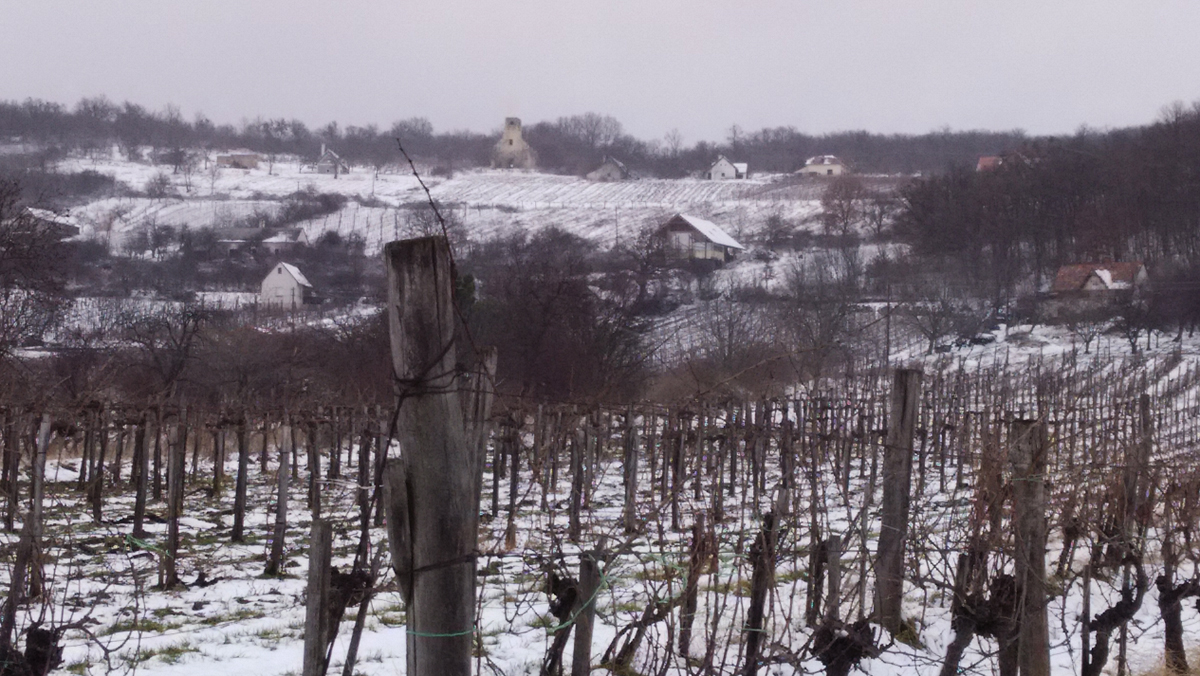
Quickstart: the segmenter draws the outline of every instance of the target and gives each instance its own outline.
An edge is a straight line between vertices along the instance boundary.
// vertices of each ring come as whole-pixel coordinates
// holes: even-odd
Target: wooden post
[[[247,434],[247,424],[245,412],[243,410],[242,417],[237,426],[238,466],[235,487],[234,512],[234,521],[231,538],[233,542],[244,542],[244,526],[247,496],[249,453]]]
[[[95,522],[99,523],[102,519],[105,462],[108,448],[109,431],[108,426],[108,417],[109,413],[107,409],[102,409],[98,415],[99,452],[89,487],[92,517]]]
[[[179,522],[183,506],[184,484],[186,464],[187,421],[186,410],[180,413],[180,419],[174,429],[175,437],[169,450],[168,465],[168,537],[163,588],[168,590],[180,583],[177,573],[177,561],[180,541]]]
[[[306,601],[306,617],[304,639],[302,676],[324,676],[326,668],[326,652],[329,642],[331,617],[328,608],[330,596],[332,544],[332,528],[331,523],[318,519],[313,521],[310,541]]]
[[[11,649],[13,635],[16,625],[16,609],[24,601],[27,571],[32,579],[30,586],[31,593],[35,586],[40,588],[40,574],[35,559],[36,552],[40,551],[44,468],[50,433],[50,421],[48,416],[43,415],[39,430],[36,454],[34,460],[31,492],[32,499],[29,517],[23,527],[10,582],[10,590],[0,615],[0,650],[6,653]]]
[[[293,442],[292,429],[289,423],[280,428],[282,442],[279,446],[279,466],[277,472],[277,484],[276,515],[269,558],[265,571],[267,576],[276,576],[282,574],[284,548],[287,525],[287,518],[289,495],[289,466]]]
[[[625,421],[625,442],[623,462],[623,480],[625,493],[623,511],[623,528],[626,533],[636,532],[638,528],[638,514],[637,509],[639,428],[635,421],[635,414],[632,404],[627,409]]]
[[[596,609],[595,602],[600,586],[600,574],[595,552],[588,552],[581,555],[580,564],[580,575],[578,593],[578,605],[575,613],[573,654],[571,676],[588,676],[591,671],[591,658],[592,638]]]
[[[750,602],[746,617],[745,634],[745,676],[755,676],[758,672],[761,647],[768,644],[765,628],[766,612],[766,603],[769,590],[774,581],[774,571],[778,533],[775,514],[769,512],[764,515],[762,530],[751,547],[750,556],[753,569],[751,581]]]
[[[922,372],[914,369],[898,369],[895,373],[883,466],[883,494],[881,504],[881,527],[875,568],[876,578],[875,613],[880,624],[894,635],[901,631],[905,540],[908,522],[913,453],[913,442],[920,398]]]
[[[842,539],[837,535],[830,535],[825,543],[826,567],[828,590],[825,602],[826,606],[825,613],[827,623],[832,624],[838,621],[840,616],[841,572],[841,561]]]
[[[317,438],[316,421],[310,421],[308,425],[308,442],[307,447],[309,484],[308,489],[308,503],[314,520],[319,519],[321,515],[321,462]]]
[[[431,237],[389,243],[383,252],[388,273],[388,307],[393,371],[397,380],[397,430],[404,453],[388,464],[385,493],[389,539],[397,578],[407,605],[407,675],[412,676],[469,676],[475,623],[474,612],[478,518],[474,476],[475,448],[467,439],[456,377],[454,287],[449,246],[444,237]]]
[[[1045,523],[1046,495],[1044,482],[1047,460],[1046,425],[1036,421],[1014,421],[1010,456],[1013,472],[1013,493],[1015,536],[1015,575],[1017,586],[1019,616],[1018,661],[1021,676],[1050,676],[1049,643],[1044,562],[1047,536]]]
[[[147,423],[147,416],[143,415],[140,421],[136,424],[134,436],[133,467],[135,490],[135,500],[133,518],[133,538],[146,538],[144,526],[145,511],[147,496],[148,453],[145,442]]]

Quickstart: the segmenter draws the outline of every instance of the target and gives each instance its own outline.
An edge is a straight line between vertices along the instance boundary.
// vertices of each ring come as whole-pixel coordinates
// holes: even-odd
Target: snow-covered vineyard
[[[1193,360],[1167,354],[1102,360],[1044,357],[1016,365],[999,360],[931,358],[910,381],[920,396],[895,409],[894,371],[873,370],[785,398],[758,401],[698,400],[675,407],[594,408],[581,404],[502,400],[493,409],[485,455],[477,568],[476,673],[537,674],[556,661],[569,667],[580,644],[565,638],[595,611],[587,661],[619,674],[845,673],[854,666],[873,674],[1010,673],[1019,619],[1038,614],[1009,593],[1024,578],[1021,514],[1033,486],[1044,490],[1046,631],[1053,673],[1149,673],[1162,666],[1173,631],[1182,631],[1181,655],[1195,663],[1200,617],[1194,606],[1200,485],[1200,371]],[[60,634],[64,665],[72,673],[300,673],[309,536],[314,514],[333,524],[333,564],[344,574],[345,606],[331,651],[330,673],[341,673],[358,622],[353,673],[390,674],[402,671],[406,615],[391,567],[377,494],[383,460],[402,451],[389,437],[391,412],[377,407],[330,406],[308,411],[150,409],[112,405],[79,411],[46,411],[49,435],[38,440],[39,412],[3,408],[6,571],[29,570],[29,594],[13,616],[21,634],[37,623]],[[908,467],[911,494],[902,562],[903,596],[895,639],[868,618],[876,606],[889,491],[901,482],[888,461],[911,444]],[[28,520],[38,447],[46,452],[40,547],[18,566]],[[1031,437],[1037,450],[1032,472],[1017,461]],[[178,513],[168,507],[173,473],[182,480]],[[579,569],[588,557],[597,562],[593,589]],[[278,531],[280,490],[287,498],[286,529]]]

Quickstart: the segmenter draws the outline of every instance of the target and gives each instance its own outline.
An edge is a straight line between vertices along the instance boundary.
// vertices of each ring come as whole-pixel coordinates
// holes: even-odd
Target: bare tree
[[[34,217],[21,202],[21,187],[16,181],[0,179],[0,358],[8,355],[12,349],[31,339],[37,339],[57,322],[66,304],[62,285],[65,274],[61,237],[53,224]]]

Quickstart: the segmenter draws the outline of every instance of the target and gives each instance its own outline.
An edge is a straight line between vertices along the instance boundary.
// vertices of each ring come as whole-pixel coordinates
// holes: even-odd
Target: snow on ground
[[[519,229],[534,231],[554,225],[606,247],[635,237],[641,230],[681,210],[710,218],[741,240],[752,236],[769,215],[778,215],[799,223],[809,222],[818,212],[823,183],[784,175],[763,175],[744,180],[652,179],[599,183],[575,177],[520,171],[469,170],[449,178],[423,177],[433,197],[463,221],[471,238],[477,240]],[[84,236],[110,237],[114,248],[131,232],[150,224],[197,228],[219,227],[275,213],[283,197],[300,190],[344,195],[350,199],[340,212],[300,223],[312,240],[327,231],[364,236],[371,254],[379,250],[382,243],[403,235],[403,213],[395,210],[400,205],[423,205],[427,196],[409,173],[378,173],[360,168],[339,177],[313,173],[294,160],[277,162],[269,173],[265,163],[258,169],[199,170],[189,176],[171,173],[171,167],[117,160],[72,158],[59,163],[59,171],[92,171],[109,174],[139,192],[160,173],[168,178],[176,195],[168,197],[115,197],[96,201],[71,210],[84,226]]]

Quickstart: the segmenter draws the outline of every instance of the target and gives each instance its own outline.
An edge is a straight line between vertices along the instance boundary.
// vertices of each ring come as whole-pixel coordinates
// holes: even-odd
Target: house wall
[[[806,165],[801,171],[802,174],[807,174],[831,176],[839,176],[843,174],[845,170],[843,165],[838,164],[826,165]]]
[[[623,176],[621,171],[617,166],[610,163],[605,163],[595,170],[587,174],[586,178],[589,180],[602,182],[617,181],[623,180]]]
[[[737,178],[737,174],[736,169],[733,164],[725,160],[721,160],[712,166],[708,173],[709,180],[720,180],[733,179]]]
[[[260,292],[259,301],[261,305],[289,308],[296,308],[303,304],[303,287],[287,272],[277,266],[262,282]]]

